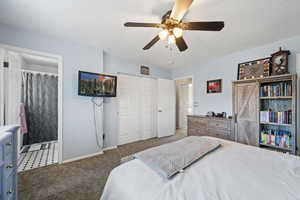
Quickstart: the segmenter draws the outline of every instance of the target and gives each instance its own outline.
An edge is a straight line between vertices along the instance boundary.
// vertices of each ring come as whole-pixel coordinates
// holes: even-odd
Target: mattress
[[[169,180],[163,178],[150,168],[140,161],[136,159],[123,164],[112,170],[104,189],[101,200],[271,200],[300,200],[300,158],[295,156],[267,150],[214,138],[216,140],[222,141],[222,147],[198,161],[186,169]]]

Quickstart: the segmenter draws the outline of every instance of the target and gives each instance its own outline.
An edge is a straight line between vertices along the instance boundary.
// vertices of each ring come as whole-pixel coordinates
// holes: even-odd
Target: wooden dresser
[[[189,115],[188,118],[188,135],[191,136],[209,136],[230,140],[235,140],[233,128],[233,121],[232,119],[222,118],[209,117],[201,115]]]

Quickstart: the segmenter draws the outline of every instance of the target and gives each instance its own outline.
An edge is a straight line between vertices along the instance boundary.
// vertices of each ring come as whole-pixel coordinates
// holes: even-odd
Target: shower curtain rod
[[[57,76],[58,78],[58,74],[45,72],[40,72],[36,71],[28,70],[21,69],[22,72],[26,72],[36,74],[48,75],[53,76]]]

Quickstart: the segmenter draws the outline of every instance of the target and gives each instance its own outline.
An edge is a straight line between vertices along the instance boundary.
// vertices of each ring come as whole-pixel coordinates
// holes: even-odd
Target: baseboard
[[[110,146],[112,147],[107,147],[102,150],[105,151],[115,149],[118,147],[116,146]]]
[[[78,157],[66,160],[65,160],[61,163],[67,163],[80,160],[92,157],[103,154],[103,151],[99,152],[91,154],[90,154],[83,156]]]

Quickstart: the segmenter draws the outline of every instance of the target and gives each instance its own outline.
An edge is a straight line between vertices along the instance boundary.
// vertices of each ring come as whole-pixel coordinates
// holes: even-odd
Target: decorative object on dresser
[[[140,71],[142,75],[150,75],[150,71],[149,67],[143,66],[141,66]]]
[[[0,199],[7,200],[17,200],[17,145],[17,135],[18,127],[16,126],[5,126],[0,128],[0,182]]]
[[[208,80],[207,83],[207,92],[208,94],[213,93],[221,93],[222,91],[222,79],[218,79],[216,80]]]
[[[234,140],[234,136],[233,127],[233,121],[230,119],[224,118],[210,117],[198,115],[189,115],[188,118],[188,136],[209,136],[230,140]]]
[[[297,114],[296,104],[297,100],[297,75],[285,74],[287,75],[272,76],[260,79],[250,80],[242,80],[233,82],[233,102],[234,126],[236,141],[242,143],[257,146],[269,148],[276,150],[295,154],[297,150],[296,118]]]
[[[287,51],[283,51],[281,47],[280,47],[279,51],[271,55],[272,56],[271,60],[272,64],[271,74],[273,75],[277,75],[286,74],[288,73],[288,56],[290,55],[290,51],[286,50]]]
[[[209,117],[214,117],[215,115],[216,114],[212,111],[208,111],[210,112],[207,112],[206,116]]]
[[[270,62],[270,58],[265,58],[257,60],[241,63],[238,66],[238,75],[237,79],[240,80],[250,79],[266,77],[270,76],[271,65]]]

